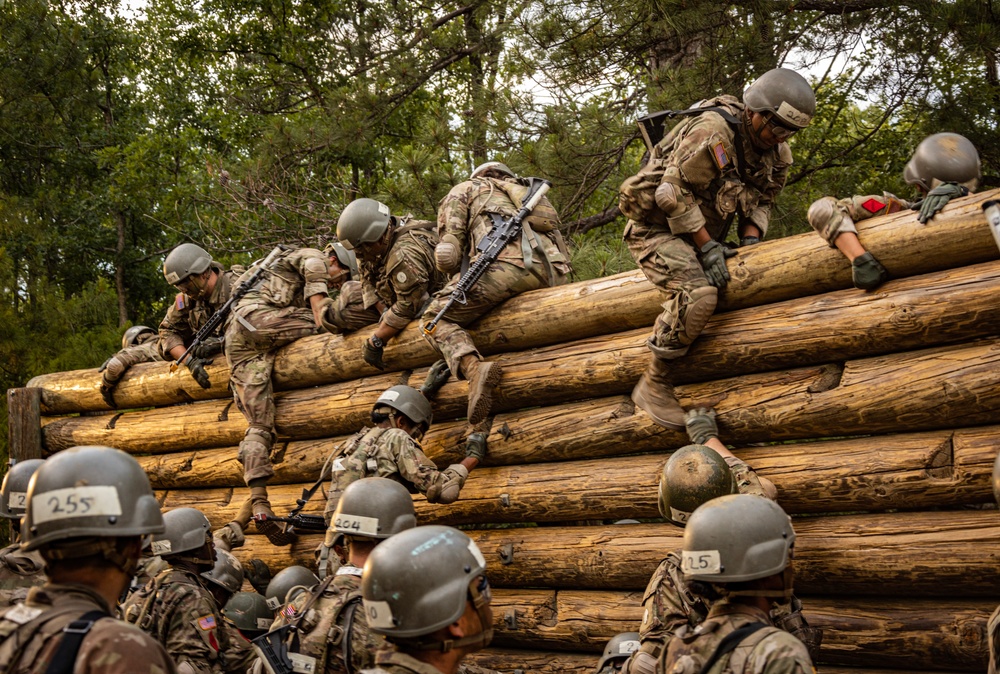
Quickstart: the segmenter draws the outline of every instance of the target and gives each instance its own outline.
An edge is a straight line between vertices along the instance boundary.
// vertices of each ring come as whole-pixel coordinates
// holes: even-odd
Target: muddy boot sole
[[[669,429],[681,431],[686,431],[685,418],[685,412],[674,397],[666,395],[663,391],[654,390],[654,386],[649,382],[647,376],[643,375],[639,382],[632,391],[631,398],[636,405],[640,408],[658,424]]]
[[[479,365],[479,370],[476,377],[469,384],[468,422],[473,425],[478,424],[485,420],[491,412],[497,387],[502,377],[502,368],[499,363],[483,361]]]

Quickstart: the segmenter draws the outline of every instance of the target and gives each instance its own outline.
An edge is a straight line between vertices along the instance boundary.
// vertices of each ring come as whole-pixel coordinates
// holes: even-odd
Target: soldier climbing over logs
[[[794,71],[780,68],[766,72],[744,92],[744,103],[731,96],[721,96],[699,103],[690,110],[668,113],[687,117],[663,137],[646,132],[651,157],[637,175],[624,181],[620,189],[620,209],[629,219],[623,236],[634,259],[651,283],[668,293],[647,345],[652,353],[650,365],[632,392],[632,400],[660,425],[678,430],[684,429],[684,412],[674,395],[670,362],[683,357],[715,311],[719,291],[725,288],[730,278],[725,259],[737,254],[724,244],[733,219],[739,214],[738,234],[742,247],[758,242],[766,233],[774,200],[783,188],[793,158],[786,140],[810,123],[815,110],[815,96],[807,81]]]
[[[129,368],[136,364],[144,362],[162,362],[163,358],[159,349],[158,333],[150,327],[142,325],[136,325],[127,329],[122,338],[122,349],[105,361],[98,370],[102,375],[100,390],[102,397],[110,407],[115,408],[114,391],[118,383]]]
[[[824,197],[814,202],[809,208],[807,219],[816,232],[832,247],[836,247],[851,261],[853,283],[858,289],[873,290],[890,278],[889,273],[876,257],[860,243],[855,223],[862,220],[911,208],[918,211],[918,220],[922,223],[928,222],[953,198],[964,196],[975,191],[981,174],[980,158],[975,147],[967,138],[955,133],[937,133],[926,138],[920,143],[904,170],[904,180],[915,187],[922,198],[910,203],[884,191],[882,195],[858,196],[837,200],[833,197]]]

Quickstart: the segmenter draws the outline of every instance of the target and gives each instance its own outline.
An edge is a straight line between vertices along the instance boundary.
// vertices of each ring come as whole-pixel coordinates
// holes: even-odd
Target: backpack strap
[[[758,622],[754,622],[745,625],[735,630],[729,634],[720,642],[710,658],[706,662],[698,674],[707,674],[719,659],[733,651],[742,641],[754,633],[768,626],[764,623]]]
[[[71,622],[63,628],[63,636],[50,664],[44,674],[72,674],[74,669],[78,653],[84,639],[98,620],[111,616],[103,610],[96,609],[86,613],[78,619]]]
[[[665,136],[664,122],[675,117],[696,115],[706,112],[714,112],[722,117],[734,132],[734,147],[737,157],[737,170],[742,182],[746,183],[744,150],[738,128],[741,122],[727,109],[721,106],[691,108],[680,110],[665,110],[645,116],[637,121],[642,135],[650,151]]]
[[[343,659],[346,671],[350,674],[355,674],[352,661],[353,657],[352,640],[353,625],[355,612],[362,598],[359,592],[348,599],[344,604],[342,608],[343,621],[343,631],[341,639],[341,646]]]

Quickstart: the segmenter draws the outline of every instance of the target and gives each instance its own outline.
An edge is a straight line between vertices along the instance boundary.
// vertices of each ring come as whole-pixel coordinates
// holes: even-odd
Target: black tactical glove
[[[100,394],[107,405],[113,409],[117,409],[117,405],[114,399],[114,392],[116,387],[116,383],[109,383],[106,379],[102,378],[102,382],[100,386]]]
[[[365,340],[362,346],[362,355],[365,362],[379,370],[385,370],[386,366],[383,361],[384,345],[380,339],[378,347],[372,343],[372,339],[379,339],[373,335],[371,339]]]
[[[219,354],[223,351],[224,345],[223,339],[218,337],[208,337],[191,350],[191,355],[203,359],[209,359]]]
[[[868,290],[875,289],[890,278],[889,273],[869,251],[854,259],[852,263],[852,275],[854,286],[859,289]]]
[[[726,259],[737,255],[737,251],[730,249],[716,241],[712,240],[703,245],[698,254],[700,262],[711,285],[720,289],[725,288],[730,278],[726,263]]]
[[[930,190],[921,202],[918,217],[918,222],[925,223],[932,219],[952,198],[956,198],[968,195],[970,190],[954,182],[946,182]]]
[[[469,435],[466,442],[465,454],[467,458],[474,458],[481,462],[484,460],[487,453],[487,437],[486,433],[477,432]]]
[[[756,244],[760,242],[760,238],[752,235],[748,235],[741,238],[740,242],[740,246],[744,247]]]
[[[823,639],[823,630],[809,626],[802,613],[802,603],[798,598],[793,596],[789,604],[775,604],[770,612],[770,616],[775,626],[798,638],[806,646],[810,656],[815,662],[818,657]]]
[[[701,407],[688,410],[685,415],[685,425],[690,441],[694,444],[705,445],[710,439],[719,437],[719,433],[716,418],[716,413],[714,409]]]
[[[211,382],[208,374],[204,366],[209,364],[213,361],[190,356],[185,364],[192,376],[201,388],[206,389],[211,388]]]
[[[435,362],[431,367],[424,381],[419,390],[426,397],[433,395],[446,383],[451,373],[446,360],[442,359]]]
[[[244,565],[245,576],[255,591],[262,595],[266,595],[267,587],[273,577],[268,566],[260,559],[254,558]]]

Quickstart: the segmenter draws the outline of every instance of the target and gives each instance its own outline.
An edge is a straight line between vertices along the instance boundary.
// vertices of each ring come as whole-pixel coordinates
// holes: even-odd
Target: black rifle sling
[[[353,657],[353,651],[351,643],[352,637],[354,615],[358,605],[361,601],[361,595],[350,598],[343,609],[344,613],[343,622],[344,626],[341,645],[342,653],[346,671],[350,674],[354,674],[354,669],[352,661]]]
[[[701,669],[699,674],[707,674],[719,659],[731,652],[745,639],[754,633],[768,626],[764,623],[758,622],[754,622],[741,627],[727,635],[718,645],[715,651]]]
[[[100,619],[111,616],[103,610],[96,609],[86,613],[78,619],[71,622],[63,628],[64,635],[47,669],[45,674],[72,674],[75,666],[77,655],[84,639],[96,622]]]

